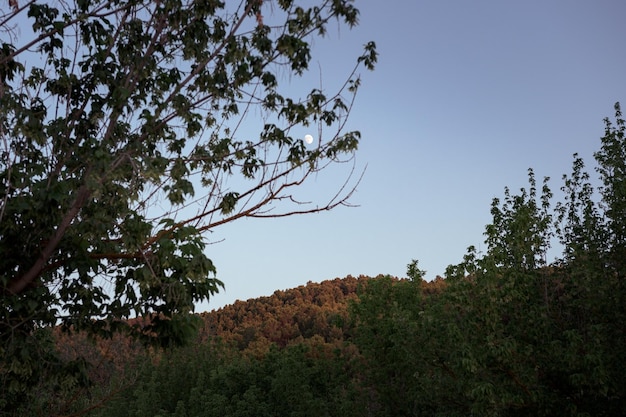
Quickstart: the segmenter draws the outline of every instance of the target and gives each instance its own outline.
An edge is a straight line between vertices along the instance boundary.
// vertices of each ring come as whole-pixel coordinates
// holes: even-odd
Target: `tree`
[[[367,381],[373,390],[377,415],[514,416],[609,416],[622,413],[626,406],[626,380],[623,370],[626,353],[617,347],[626,344],[624,328],[626,297],[624,259],[624,212],[626,205],[625,124],[617,104],[615,124],[606,119],[600,150],[594,154],[602,186],[594,190],[581,158],[575,155],[571,175],[563,177],[563,201],[552,208],[552,193],[545,179],[539,192],[533,171],[529,169],[529,186],[515,194],[506,187],[503,199],[495,199],[491,205],[492,223],[486,226],[486,253],[479,253],[471,246],[462,263],[448,267],[445,284],[441,292],[426,296],[415,289],[410,281],[394,284],[389,280],[369,284],[351,311],[356,324],[354,341],[365,359]],[[548,262],[547,253],[553,237],[558,238],[563,248],[562,258]],[[412,278],[421,275],[415,261],[408,265],[407,275]]]
[[[602,197],[604,213],[608,222],[608,250],[611,254],[611,268],[622,274],[626,273],[624,261],[626,257],[626,122],[623,118],[620,103],[615,103],[615,126],[609,118],[605,118],[605,134],[601,140],[602,145],[600,150],[593,154],[598,164],[597,170],[604,185],[600,190]]]
[[[285,73],[298,77],[307,72],[312,57],[310,41],[326,34],[328,25],[336,21],[353,28],[358,22],[358,11],[349,0],[322,1],[306,7],[292,0],[223,2],[218,0],[74,0],[51,4],[31,2],[22,5],[12,1],[0,17],[0,132],[2,151],[0,159],[0,331],[2,335],[0,373],[3,389],[0,408],[9,409],[25,402],[21,395],[46,373],[41,351],[50,354],[50,344],[27,347],[33,333],[54,325],[107,337],[120,330],[166,345],[183,341],[194,326],[187,314],[196,302],[207,298],[221,288],[214,265],[204,252],[208,233],[218,226],[246,217],[276,217],[323,211],[347,204],[355,184],[349,177],[330,200],[316,204],[301,202],[293,191],[313,175],[333,163],[349,160],[359,143],[360,133],[343,131],[359,84],[358,67],[373,69],[377,56],[374,43],[370,42],[339,90],[331,94],[316,87],[303,97],[291,96],[279,80]],[[294,133],[296,126],[314,127],[319,131],[316,145],[308,146]],[[125,319],[134,316],[145,317],[130,324]]]

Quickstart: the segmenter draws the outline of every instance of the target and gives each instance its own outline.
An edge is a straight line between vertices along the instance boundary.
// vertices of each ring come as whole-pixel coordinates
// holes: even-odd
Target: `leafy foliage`
[[[177,0],[147,1],[76,0],[72,2],[9,4],[10,10],[0,15],[0,134],[3,146],[0,155],[0,317],[0,382],[3,386],[0,409],[11,414],[29,402],[36,382],[50,373],[48,355],[57,356],[35,334],[53,325],[106,338],[120,331],[163,346],[177,345],[194,336],[194,320],[188,316],[196,302],[209,297],[221,288],[213,262],[205,255],[206,233],[220,225],[245,217],[274,217],[327,210],[346,203],[352,188],[344,183],[339,194],[322,204],[301,205],[291,191],[327,165],[350,157],[357,147],[360,133],[342,131],[359,83],[358,67],[373,68],[377,57],[374,43],[368,43],[343,87],[335,93],[314,89],[301,98],[290,96],[278,80],[284,72],[299,76],[307,72],[311,58],[310,39],[325,34],[329,23],[337,21],[350,27],[357,25],[358,11],[350,1],[331,1],[305,7],[293,1],[266,2],[254,0],[237,2]],[[291,131],[297,125],[318,127],[318,145],[307,147]],[[145,317],[139,321],[126,321],[133,316]],[[18,34],[10,25],[22,27]]]
[[[80,351],[94,363],[93,370],[102,369],[91,379],[99,381],[97,386],[90,390],[92,400],[73,405],[78,409],[103,405],[102,410],[92,415],[122,416],[133,415],[180,415],[182,408],[189,415],[281,415],[290,413],[310,415],[312,409],[328,415],[361,415],[355,398],[361,395],[358,386],[358,352],[342,338],[348,333],[348,302],[355,298],[358,285],[367,285],[371,277],[348,277],[276,292],[270,296],[241,302],[201,315],[204,325],[196,341],[188,346],[154,354],[142,361],[143,352],[121,337],[100,341],[99,352],[90,352],[90,344],[73,333],[58,340],[65,350]],[[112,373],[106,374],[111,365],[115,368]]]
[[[278,416],[282,415],[307,416],[314,414],[332,416],[361,416],[363,411],[349,396],[356,395],[350,380],[352,372],[340,354],[327,353],[321,345],[309,345],[301,344],[280,350],[274,348],[261,358],[235,356],[228,359],[221,358],[218,349],[205,346],[193,349],[189,348],[179,350],[165,358],[158,365],[146,367],[144,379],[130,390],[110,403],[102,412],[94,415],[113,416],[138,416],[151,415],[167,417],[190,416]]]
[[[377,397],[378,415],[513,416],[597,416],[622,414],[626,406],[626,383],[623,372],[624,350],[617,348],[626,342],[624,329],[625,275],[622,236],[625,203],[623,167],[626,149],[624,122],[617,104],[615,126],[607,119],[601,150],[595,154],[602,183],[597,200],[581,159],[575,154],[572,174],[564,177],[564,201],[551,208],[552,193],[545,179],[539,195],[533,171],[529,171],[529,188],[515,195],[506,188],[504,200],[494,199],[491,210],[493,222],[485,228],[487,252],[481,255],[471,246],[462,263],[448,267],[443,292],[426,298],[409,283],[378,282],[368,287],[353,312],[357,322],[355,341],[364,356],[369,382]],[[548,264],[547,252],[553,237],[557,237],[563,247],[563,256]],[[418,272],[415,260],[409,267],[409,276]]]
[[[88,341],[75,335],[59,335],[58,343],[68,358],[87,357],[91,365],[92,379],[97,384],[71,406],[75,409],[102,409],[89,415],[123,416],[134,415],[180,415],[182,408],[189,415],[273,415],[321,413],[325,415],[360,416],[378,408],[365,381],[361,355],[352,342],[353,327],[349,315],[349,306],[357,299],[357,292],[381,281],[399,283],[404,281],[382,276],[374,278],[348,276],[274,293],[270,296],[238,302],[215,311],[201,314],[204,325],[196,340],[186,347],[154,352],[148,355],[128,338],[116,337],[111,340],[100,340],[95,351]],[[441,290],[442,280],[431,283],[421,282],[425,294],[435,294]]]

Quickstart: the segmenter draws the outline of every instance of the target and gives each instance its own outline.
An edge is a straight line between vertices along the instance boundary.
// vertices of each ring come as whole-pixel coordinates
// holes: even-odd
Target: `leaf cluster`
[[[353,188],[346,183],[326,203],[306,205],[294,197],[294,190],[329,164],[350,159],[358,145],[359,133],[343,131],[358,84],[360,67],[373,68],[377,55],[372,42],[347,73],[347,82],[334,93],[317,89],[299,97],[278,81],[285,72],[298,78],[307,71],[312,58],[310,43],[334,22],[352,27],[357,24],[358,11],[350,1],[324,1],[304,6],[296,2],[159,0],[79,0],[54,3],[30,2],[3,15],[2,24],[19,23],[24,29],[18,37],[3,31],[0,40],[0,330],[0,376],[3,387],[0,410],[13,413],[38,394],[32,389],[43,375],[51,376],[50,344],[32,343],[34,334],[60,325],[67,332],[85,331],[96,337],[110,338],[119,331],[158,347],[186,343],[194,334],[193,306],[224,287],[206,250],[208,231],[244,217],[276,217],[327,210],[346,204]],[[319,143],[309,148],[291,132],[297,126],[318,126]],[[24,361],[16,361],[23,348]]]

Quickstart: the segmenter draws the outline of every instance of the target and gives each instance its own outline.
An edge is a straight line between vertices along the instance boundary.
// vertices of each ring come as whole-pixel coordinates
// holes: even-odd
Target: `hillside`
[[[307,341],[338,347],[351,332],[349,313],[350,302],[357,300],[359,290],[364,290],[374,278],[362,275],[357,277],[350,276],[323,281],[319,283],[311,282],[295,288],[275,291],[272,295],[236,302],[219,309],[197,314],[202,320],[197,339],[192,345],[219,344],[232,350],[259,357],[265,355],[274,346],[281,348]],[[65,359],[73,360],[80,357],[86,358],[92,380],[98,384],[105,383],[115,374],[120,375],[128,365],[140,361],[145,351],[140,343],[122,335],[117,335],[110,339],[93,341],[80,334],[68,334],[56,332],[57,346]],[[431,282],[422,282],[424,293],[431,293],[441,288],[445,281],[438,278]],[[391,278],[396,283],[404,280]]]
[[[305,285],[283,291],[277,290],[272,295],[241,301],[201,315],[205,324],[200,335],[202,341],[217,338],[241,350],[250,350],[258,354],[266,352],[272,344],[282,347],[315,337],[327,343],[341,343],[349,330],[348,308],[350,302],[356,300],[358,291],[365,288],[373,278],[363,275],[356,277],[350,276],[323,281],[319,283],[309,282]],[[431,282],[423,282],[424,293],[431,293],[442,287],[444,281],[439,277]],[[393,281],[403,281],[394,277]]]
[[[379,406],[366,379],[364,358],[353,341],[355,329],[351,306],[358,304],[360,295],[370,288],[399,288],[410,281],[382,275],[374,278],[365,276],[338,278],[317,283],[310,282],[296,288],[275,291],[272,295],[237,302],[214,311],[199,314],[202,324],[197,340],[186,347],[151,352],[148,357],[139,345],[121,337],[92,344],[82,337],[63,337],[60,344],[67,352],[74,351],[90,358],[92,378],[102,392],[102,410],[89,415],[100,416],[162,415],[179,416],[267,415],[264,411],[284,408],[284,412],[269,415],[291,415],[297,410],[317,410],[323,415],[361,416],[370,405]],[[431,283],[422,282],[419,292],[430,295],[443,287],[445,281],[438,279]],[[72,404],[75,409],[100,407],[99,403]],[[177,403],[184,404],[185,412],[180,411]]]
[[[327,342],[342,340],[349,301],[356,299],[358,286],[365,286],[370,277],[361,276],[357,278],[349,276],[342,279],[338,278],[317,283],[310,282],[296,288],[275,292],[270,296],[240,301],[211,312],[200,314],[204,321],[204,326],[201,336],[202,340],[217,337],[224,341],[235,344],[239,349],[266,347],[274,343],[282,348],[291,342],[310,338],[316,335],[320,336]]]
[[[82,395],[59,396],[60,406],[71,410],[92,409],[91,417],[123,417],[153,415],[168,417],[194,417],[316,415],[338,416],[488,415],[510,417],[542,415],[599,416],[621,415],[624,404],[623,350],[614,349],[615,340],[623,340],[623,311],[615,304],[623,291],[616,277],[606,275],[592,286],[566,267],[545,267],[521,274],[515,269],[485,272],[469,277],[453,276],[427,283],[383,276],[336,279],[276,292],[270,296],[242,301],[198,316],[202,325],[197,340],[186,347],[146,351],[123,337],[91,344],[83,338],[63,336],[58,345],[70,353],[72,348],[90,361],[93,386]],[[609,288],[616,298],[603,297]]]
[[[272,295],[236,302],[219,309],[197,314],[202,321],[195,344],[210,341],[219,341],[238,350],[243,350],[256,348],[266,351],[272,343],[282,348],[290,343],[317,336],[329,342],[342,340],[349,301],[356,299],[358,287],[365,287],[372,278],[365,276],[354,277],[348,276],[318,283],[311,282],[293,289],[275,291]],[[110,339],[93,341],[78,333],[67,334],[57,331],[55,335],[57,346],[65,358],[71,359],[84,356],[98,375],[97,380],[101,381],[114,369],[119,370],[132,361],[134,356],[143,351],[139,343],[121,335],[117,335]]]

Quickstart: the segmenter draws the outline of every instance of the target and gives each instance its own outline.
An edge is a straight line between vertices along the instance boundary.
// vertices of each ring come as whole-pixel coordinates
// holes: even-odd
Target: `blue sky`
[[[538,178],[550,175],[553,190],[559,190],[561,176],[570,171],[573,153],[578,152],[590,167],[604,129],[603,118],[612,115],[615,101],[626,103],[626,51],[624,47],[626,4],[620,0],[530,0],[523,2],[495,0],[405,0],[393,2],[355,1],[361,12],[360,25],[352,31],[339,27],[314,44],[313,79],[321,79],[329,89],[343,77],[365,42],[375,40],[380,56],[375,72],[363,72],[363,82],[348,127],[362,132],[362,140],[357,156],[357,168],[368,168],[351,201],[360,207],[339,208],[332,212],[281,219],[244,219],[214,230],[208,252],[227,288],[197,309],[204,312],[236,301],[267,295],[274,291],[351,274],[405,276],[406,265],[416,257],[428,280],[443,274],[447,265],[459,262],[469,245],[482,245],[484,227],[490,220],[489,209],[492,198],[501,196],[506,185],[514,191],[527,184],[526,170],[532,166]],[[322,196],[341,184],[348,170],[342,169],[326,172],[301,191],[313,199]]]

